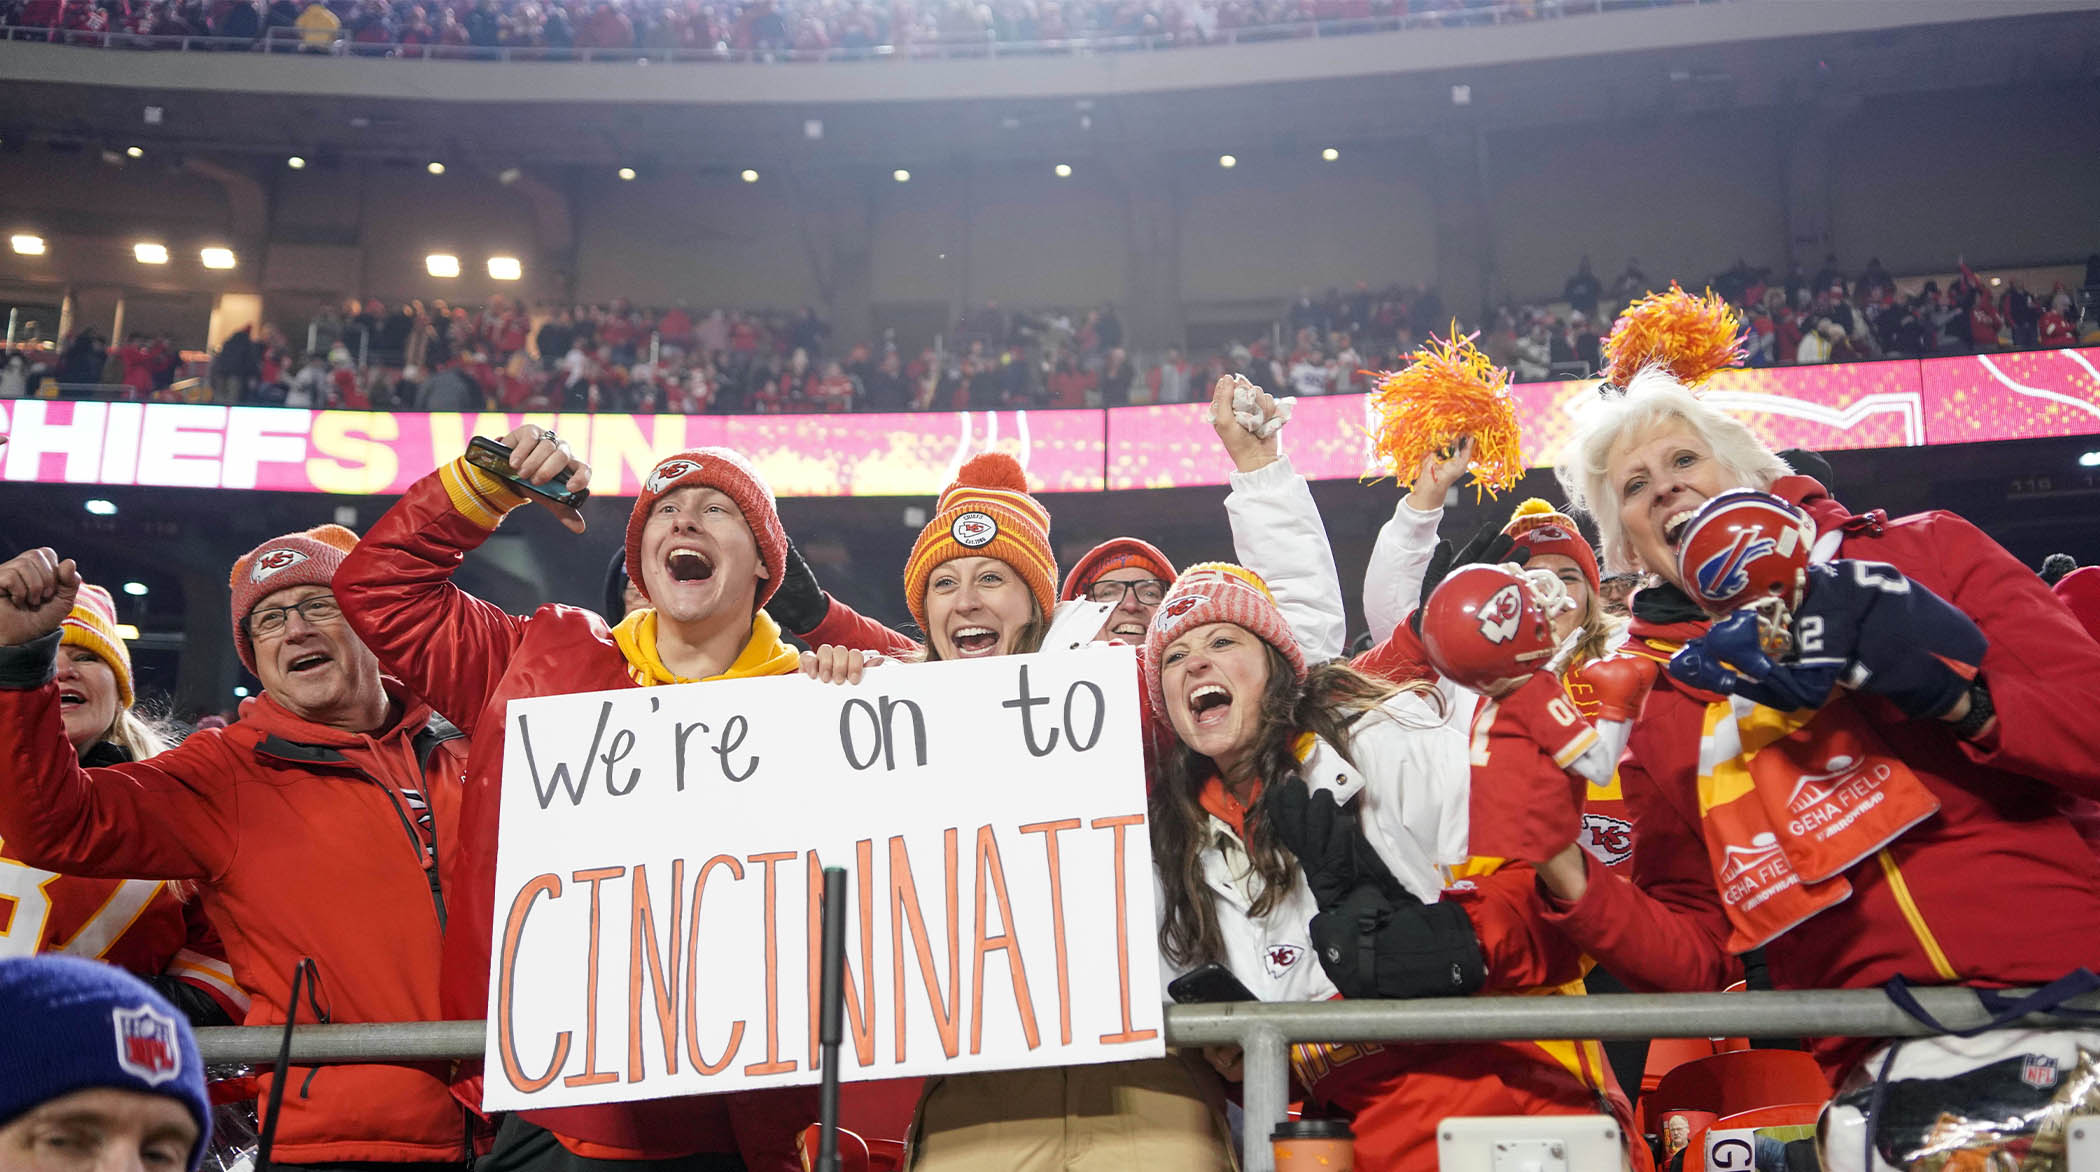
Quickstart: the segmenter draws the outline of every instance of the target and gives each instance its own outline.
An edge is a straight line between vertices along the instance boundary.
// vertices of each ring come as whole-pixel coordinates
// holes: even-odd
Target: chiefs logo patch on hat
[[[1208,596],[1199,594],[1185,594],[1166,603],[1157,613],[1156,622],[1164,626],[1181,617],[1186,615],[1197,607],[1209,601]]]
[[[1519,540],[1534,538],[1538,540],[1568,542],[1576,539],[1558,524],[1547,523],[1536,526],[1528,530],[1520,536]]]
[[[175,1020],[144,1004],[134,1009],[112,1009],[115,1032],[116,1057],[120,1067],[151,1086],[171,1080],[179,1074],[182,1061],[179,1038]]]
[[[308,555],[295,549],[281,547],[266,551],[256,557],[251,567],[251,581],[260,582],[279,572],[309,560]]]
[[[645,491],[654,494],[662,491],[664,487],[697,470],[700,466],[698,462],[686,459],[672,459],[660,464],[651,472],[644,485]]]
[[[998,534],[997,520],[982,512],[972,511],[959,515],[951,525],[951,536],[958,544],[971,549],[981,548],[991,542]]]

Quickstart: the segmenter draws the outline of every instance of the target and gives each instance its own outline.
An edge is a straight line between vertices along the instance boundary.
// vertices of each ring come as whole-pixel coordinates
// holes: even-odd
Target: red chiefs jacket
[[[447,746],[458,735],[389,680],[394,709],[385,728],[356,734],[298,719],[265,695],[245,705],[238,723],[204,732],[147,761],[84,769],[64,737],[55,685],[0,690],[0,814],[0,834],[13,858],[67,875],[195,880],[210,920],[220,928],[236,980],[252,999],[245,1024],[276,1025],[285,1021],[294,969],[311,959],[318,992],[298,1006],[299,1022],[437,1020],[442,901],[432,854],[445,849],[434,828],[447,822],[461,760]],[[285,1163],[461,1161],[469,1155],[468,1117],[447,1090],[450,1063],[291,1066],[275,1147]]]
[[[516,617],[455,587],[450,580],[465,554],[487,540],[502,514],[479,506],[483,498],[463,498],[477,509],[471,516],[456,507],[444,478],[463,475],[458,464],[419,480],[368,532],[337,573],[333,586],[349,620],[378,658],[469,735],[471,742],[462,794],[458,846],[441,859],[450,899],[451,924],[445,939],[443,1017],[474,1020],[486,1017],[506,706],[511,699],[639,686],[611,631],[594,612],[561,605],[545,605],[530,617]],[[703,1152],[739,1152],[752,1172],[789,1172],[800,1167],[795,1137],[818,1117],[815,1088],[776,1090],[535,1111],[525,1116],[585,1155],[672,1158]],[[772,622],[761,613],[755,624],[773,632]]]
[[[1852,515],[1806,476],[1779,480],[1773,491],[1806,506],[1822,533],[1842,532],[1837,556],[1891,563],[1974,618],[1991,642],[1982,667],[1999,715],[1998,727],[1979,744],[1961,742],[1940,722],[1911,721],[1878,697],[1855,695],[1860,711],[1941,803],[1940,812],[1847,873],[1853,895],[1766,945],[1772,982],[1778,988],[1871,987],[1898,975],[1926,984],[2004,985],[2045,982],[2079,966],[2100,966],[2100,865],[2072,817],[2100,791],[2100,738],[2091,715],[2100,709],[2100,649],[2029,569],[1966,520],[1941,511],[1900,518]],[[1702,837],[1697,785],[1701,716],[1710,699],[1663,675],[1636,724],[1620,771],[1639,841],[1630,884],[1592,863],[1586,895],[1571,906],[1554,901],[1548,918],[1630,985],[1642,989],[1714,990],[1731,980],[1736,961],[1721,948],[1729,933]],[[1662,659],[1705,627],[1701,622],[1662,626],[1637,620],[1630,650]],[[1865,1049],[1852,1039],[1823,1039],[1815,1049],[1828,1068],[1839,1072]]]

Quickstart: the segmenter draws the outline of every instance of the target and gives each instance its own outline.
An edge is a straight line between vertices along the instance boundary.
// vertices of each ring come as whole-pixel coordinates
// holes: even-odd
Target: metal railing
[[[1464,998],[1414,1001],[1344,1001],[1168,1006],[1166,1041],[1180,1047],[1237,1045],[1243,1052],[1243,1104],[1247,1121],[1243,1167],[1248,1172],[1274,1172],[1267,1132],[1288,1113],[1290,1043],[1311,1041],[1414,1043],[1586,1038],[1600,1040],[1756,1036],[1918,1037],[1935,1033],[1878,990]],[[476,1020],[426,1023],[299,1026],[293,1032],[291,1056],[300,1063],[427,1060],[481,1056],[484,1052],[485,1024]],[[206,1063],[274,1063],[283,1033],[275,1027],[228,1027],[199,1030],[199,1045]],[[1969,988],[1945,987],[1912,990],[1920,1005],[1949,1029],[1979,1028],[1992,1018]],[[2071,1001],[2074,1008],[2100,1010],[2100,996]],[[2036,1017],[2019,1024],[2066,1024],[2059,1019]]]
[[[626,48],[376,42],[358,40],[354,29],[310,30],[292,26],[269,26],[254,37],[155,34],[0,24],[0,39],[111,49],[276,53],[419,60],[667,63],[793,63],[1086,55],[1102,53],[1146,52],[1195,46],[1325,38],[1381,32],[1525,23],[1621,9],[1721,2],[1717,0],[1533,0],[1519,2],[1348,19],[1316,20],[1173,34],[1096,33],[1052,40],[1002,41],[989,29],[981,36],[945,35],[933,40],[850,47],[737,49],[723,43],[695,48],[671,46]]]

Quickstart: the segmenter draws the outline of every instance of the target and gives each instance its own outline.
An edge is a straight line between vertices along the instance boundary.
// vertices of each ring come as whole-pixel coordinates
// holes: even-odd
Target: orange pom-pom
[[[1674,281],[1668,293],[1652,293],[1632,303],[1614,324],[1603,345],[1607,382],[1622,387],[1644,367],[1660,366],[1686,386],[1696,386],[1717,371],[1742,364],[1745,356],[1743,331],[1731,307],[1710,289],[1704,298],[1685,293]]]
[[[955,486],[1001,489],[1024,493],[1028,491],[1027,474],[1015,457],[1005,452],[985,452],[971,458],[958,470]]]
[[[1495,367],[1467,338],[1458,338],[1454,322],[1451,340],[1428,339],[1403,370],[1379,373],[1369,401],[1378,420],[1372,444],[1398,479],[1411,487],[1426,456],[1447,451],[1463,438],[1471,436],[1475,445],[1469,467],[1476,490],[1492,496],[1516,486],[1525,469],[1508,371]]]

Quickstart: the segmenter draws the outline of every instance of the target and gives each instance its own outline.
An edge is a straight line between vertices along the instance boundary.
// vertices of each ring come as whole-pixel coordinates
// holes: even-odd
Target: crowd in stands
[[[565,57],[578,50],[707,55],[913,53],[918,47],[1020,45],[1135,37],[1161,47],[1241,38],[1241,30],[1317,29],[1322,35],[1389,27],[1393,18],[1410,16],[1432,24],[1486,23],[1689,0],[1196,0],[874,0],[674,0],[668,4],[635,0],[0,0],[0,20],[13,38],[84,44],[123,43],[126,36],[212,37],[289,48],[374,54],[482,56],[501,50],[508,56]]]
[[[1300,291],[1268,330],[1204,353],[1134,354],[1113,304],[1078,310],[1007,310],[991,302],[964,313],[937,346],[900,349],[893,336],[839,343],[818,311],[649,309],[625,302],[571,307],[532,306],[497,296],[478,309],[417,300],[390,306],[375,299],[324,307],[289,335],[273,324],[234,333],[211,360],[206,379],[180,380],[186,365],[172,338],[133,335],[117,346],[86,330],[57,351],[0,358],[0,398],[32,393],[49,378],[68,386],[98,385],[126,398],[390,410],[531,410],[693,413],[774,413],[1104,407],[1193,401],[1221,375],[1234,374],[1302,396],[1368,390],[1367,372],[1397,368],[1422,339],[1449,331],[1453,315],[1431,287],[1358,283],[1353,290]],[[1704,283],[1731,301],[1745,327],[1749,365],[1758,367],[2100,344],[2100,318],[2086,292],[2100,287],[2100,256],[2091,260],[2084,288],[2032,292],[2019,280],[1986,280],[1963,264],[1944,288],[1932,280],[1900,288],[1877,260],[1848,273],[1832,255],[1813,276],[1796,265],[1781,277],[1740,262]],[[1554,304],[1503,304],[1459,328],[1479,332],[1482,351],[1523,381],[1586,377],[1597,369],[1602,334],[1619,308],[1654,285],[1634,260],[1607,283],[1585,257]]]
[[[1098,757],[1037,762],[1059,744],[938,728],[976,790],[1019,770],[1096,771],[1146,803],[1141,819],[1158,918],[1125,925],[1122,877],[1048,888],[1007,901],[989,825],[979,832],[978,903],[997,887],[1005,948],[1019,948],[1013,905],[1064,925],[1068,897],[1118,909],[1075,916],[1074,976],[1144,998],[1285,1003],[1575,995],[1583,991],[1880,990],[1937,1030],[1908,988],[2039,989],[1957,1039],[1814,1036],[1687,1072],[1717,1101],[1676,1098],[1680,1049],[1663,1053],[1639,1113],[1594,1041],[1313,1046],[1291,1069],[1303,1119],[1365,1170],[1436,1172],[1443,1119],[1542,1115],[1628,1145],[1577,1167],[1698,1168],[1699,1127],[1798,1126],[1765,1167],[1838,1167],[1834,1154],[1892,1152],[1888,1167],[2012,1168],[2091,1090],[2092,1022],[2025,1027],[2091,988],[2100,959],[2100,862],[2088,831],[2100,789],[2100,584],[2056,557],[2052,588],[1970,521],[1944,510],[1894,519],[1839,503],[1815,452],[1774,452],[1675,373],[1700,357],[1666,350],[1575,417],[1554,501],[1505,502],[1462,552],[1450,542],[1481,519],[1446,515],[1478,438],[1425,436],[1408,491],[1342,483],[1348,510],[1387,511],[1359,583],[1340,579],[1321,507],[1278,438],[1291,413],[1267,394],[1225,381],[1211,391],[1231,543],[1182,568],[1141,532],[1113,536],[1062,566],[1050,533],[1085,525],[1090,497],[1036,498],[1013,454],[987,451],[963,461],[911,540],[821,584],[746,457],[722,447],[656,452],[614,549],[569,504],[545,498],[570,530],[516,528],[506,562],[609,555],[601,609],[547,604],[513,616],[454,581],[511,510],[540,508],[516,484],[591,489],[593,472],[568,442],[530,422],[503,435],[507,466],[450,456],[418,477],[362,535],[332,523],[262,539],[203,600],[261,690],[221,726],[166,740],[142,717],[114,597],[81,579],[162,550],[28,547],[0,562],[0,840],[37,882],[0,969],[0,1169],[115,1167],[129,1152],[8,1161],[16,1150],[67,1152],[110,1111],[63,1123],[27,1117],[34,1096],[100,1085],[79,1055],[102,1054],[150,1090],[183,1069],[189,1104],[149,1136],[155,1169],[200,1168],[212,1105],[180,1020],[286,1027],[275,1067],[221,1090],[260,1097],[263,1139],[211,1165],[431,1172],[806,1168],[808,1124],[835,1116],[774,1052],[717,1094],[503,1114],[453,1062],[293,1060],[293,1033],[314,1025],[491,1020],[512,1090],[529,1095],[511,1025],[543,1054],[558,984],[513,982],[526,910],[560,881],[496,879],[502,779],[539,778],[520,700],[579,743],[592,718],[543,701],[648,686],[682,691],[605,700],[600,714],[755,695],[771,676],[879,686],[929,662],[1019,656],[1086,681],[1073,648],[1140,639],[1145,701]],[[1121,1052],[1068,1067],[1020,996],[993,1048],[931,1070],[909,1120],[890,1111],[893,1153],[918,1172],[1055,1167],[1232,1168],[1226,1105],[1241,1101],[1248,1146],[1284,1115],[1283,1062],[1264,1072],[1232,1049]],[[479,363],[549,361],[602,348],[637,365],[669,336],[830,353],[818,316],[658,318],[647,335],[624,305],[544,319],[502,303],[476,314],[357,310],[308,324],[315,342],[428,361],[463,346]],[[690,852],[684,824],[643,835],[623,809],[565,823],[562,849],[619,847],[635,865],[582,871],[592,912],[535,921],[534,957],[587,954],[586,989],[599,980],[598,883],[628,925],[631,1023],[654,982],[669,1074],[677,1073],[676,974],[658,979],[656,919],[641,861]],[[164,993],[135,1009],[12,1008],[9,965],[89,939]],[[851,772],[751,780],[757,758],[698,782],[686,810],[734,809],[743,838],[806,825],[810,799],[866,785]],[[684,1038],[779,997],[775,978],[690,992],[750,953],[686,943]],[[1033,344],[1128,362],[1104,308]],[[956,838],[949,809],[893,816],[892,866],[908,880],[903,836]],[[827,705],[776,688],[766,718],[822,736]],[[856,610],[900,569],[914,636]],[[897,1042],[955,1035],[922,947],[934,1017],[899,1014]],[[502,834],[505,863],[569,869],[551,837]],[[1012,348],[1016,318],[990,306],[969,315],[972,350]],[[230,492],[212,519],[243,546],[260,525]],[[1349,597],[1359,596],[1374,645],[1346,654]],[[576,1066],[563,1032],[539,1088]],[[1974,1161],[1930,1163],[1960,1127]],[[1334,333],[1303,297],[1297,336]],[[640,1026],[631,1026],[629,1090],[644,1078]],[[2006,907],[2056,931],[2009,931]],[[121,923],[95,923],[129,882]],[[1639,583],[1617,614],[1608,579]]]

